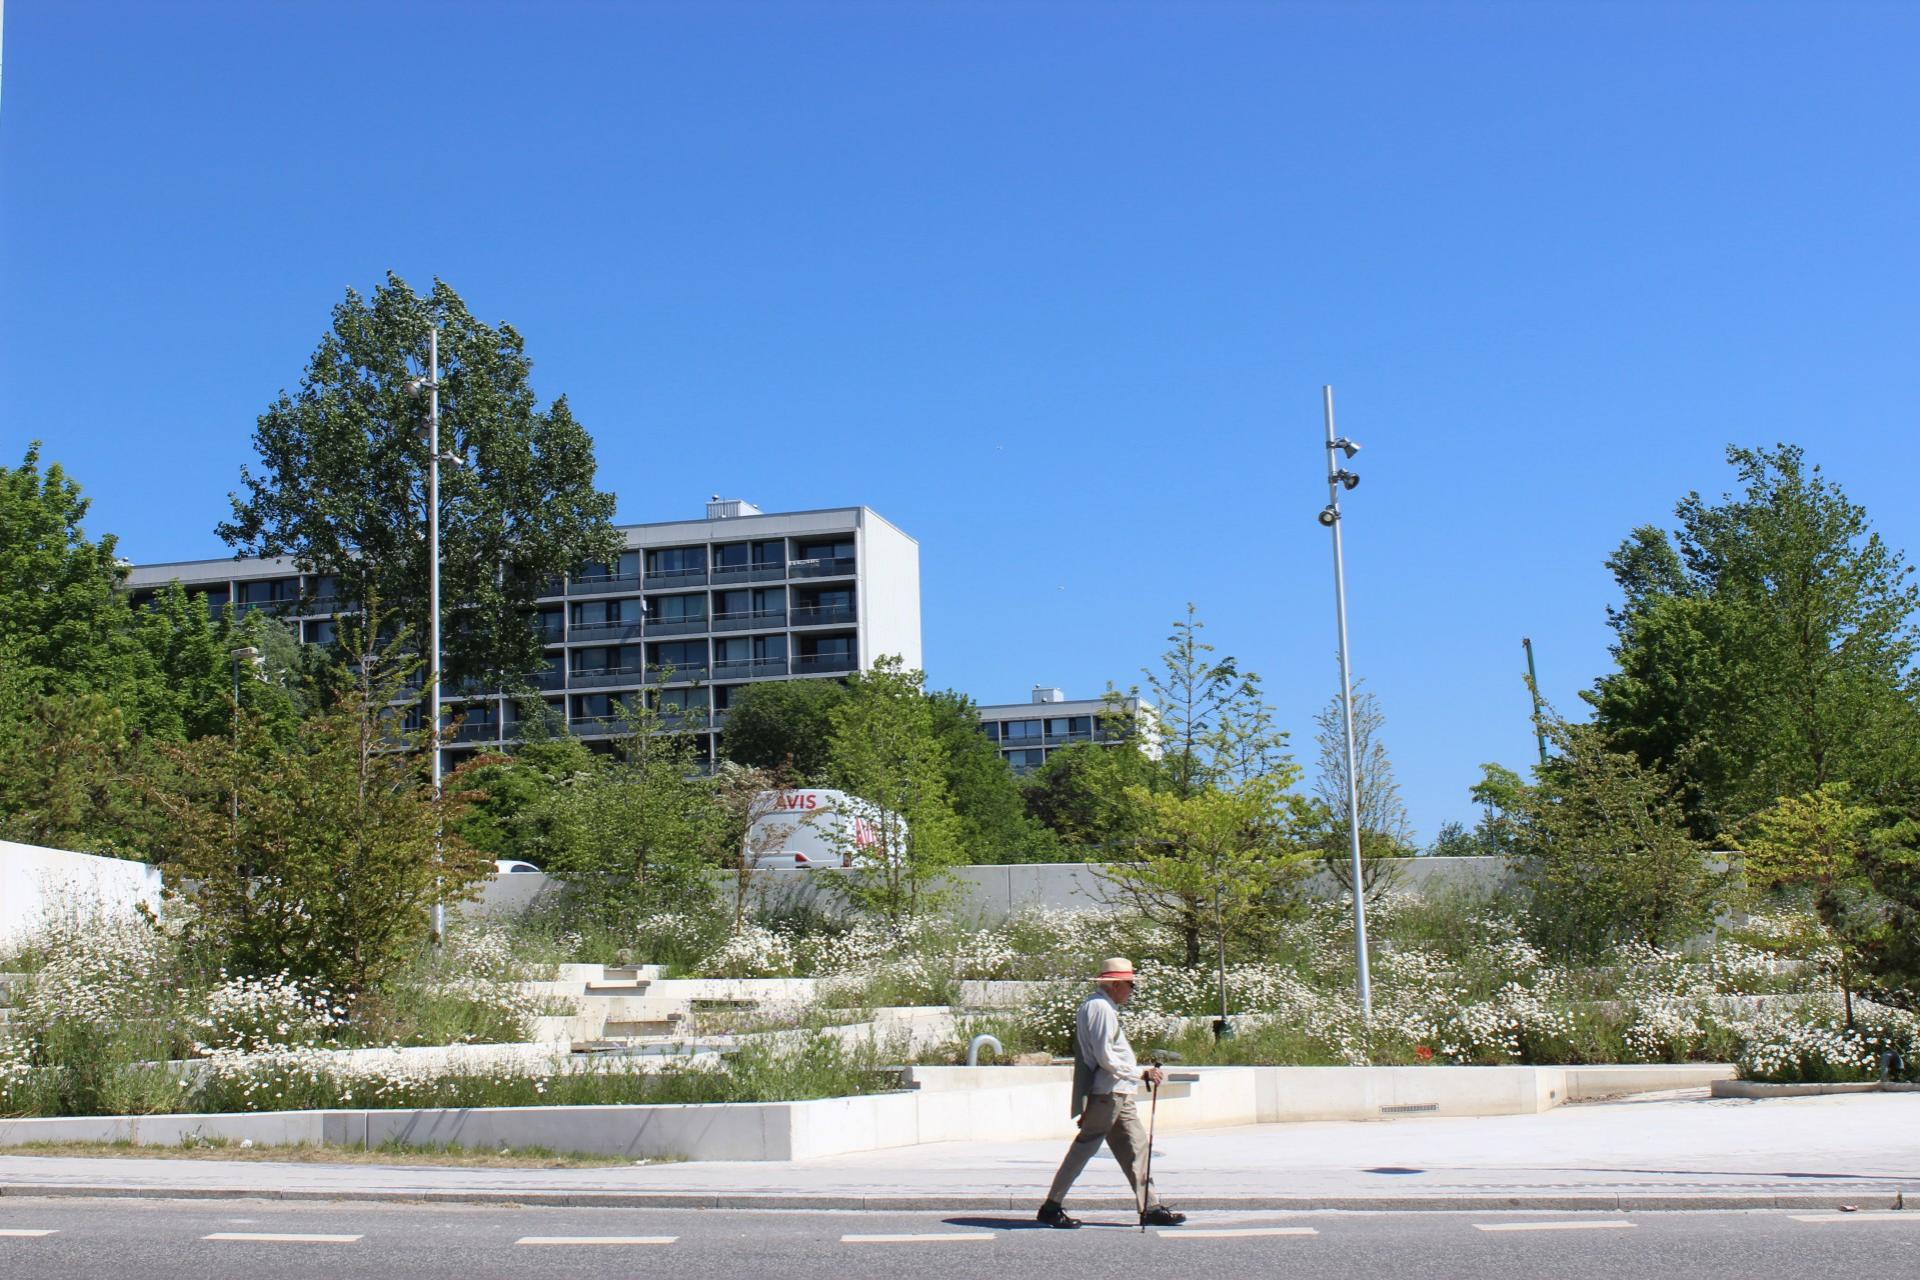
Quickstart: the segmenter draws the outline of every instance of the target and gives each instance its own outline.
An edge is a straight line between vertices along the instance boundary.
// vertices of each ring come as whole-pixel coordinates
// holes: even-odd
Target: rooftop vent
[[[726,500],[716,494],[711,497],[707,504],[707,520],[721,520],[763,514],[752,504],[738,499]]]
[[[1058,688],[1035,685],[1032,692],[1032,702],[1036,704],[1061,703],[1066,700],[1062,691]]]

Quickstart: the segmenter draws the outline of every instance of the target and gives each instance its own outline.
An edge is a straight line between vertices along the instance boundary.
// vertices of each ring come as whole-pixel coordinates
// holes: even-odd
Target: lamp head
[[[1322,526],[1330,528],[1334,526],[1339,517],[1338,511],[1334,505],[1328,504],[1317,516],[1318,521]]]
[[[1351,459],[1362,447],[1358,442],[1342,437],[1333,442],[1334,447],[1342,450],[1347,458]]]
[[[1360,480],[1358,475],[1342,469],[1337,474],[1337,478],[1344,488],[1350,491],[1356,488]]]

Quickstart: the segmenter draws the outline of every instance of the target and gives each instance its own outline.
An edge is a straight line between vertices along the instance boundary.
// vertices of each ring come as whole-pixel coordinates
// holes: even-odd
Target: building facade
[[[976,708],[982,729],[1015,774],[1023,774],[1040,766],[1053,751],[1083,742],[1113,744],[1142,737],[1148,754],[1158,755],[1157,720],[1153,706],[1136,697],[1119,697],[1111,704],[1105,699],[1067,700],[1060,689],[1035,685],[1029,703],[987,705]],[[1117,708],[1136,726],[1131,732],[1118,732],[1110,717]]]
[[[625,544],[615,563],[584,566],[538,602],[538,622],[545,645],[545,666],[529,676],[550,720],[589,740],[610,741],[626,730],[621,711],[647,701],[703,734],[705,758],[711,759],[732,699],[755,681],[835,678],[870,669],[881,655],[898,655],[909,669],[922,666],[918,542],[866,507],[765,514],[746,502],[714,499],[704,520],[617,526]],[[338,606],[327,574],[304,574],[282,557],[141,565],[131,569],[127,585],[137,604],[176,580],[215,609],[274,610],[308,643],[331,643]],[[470,751],[521,737],[520,716],[542,709],[500,693],[455,696],[451,690],[444,701],[461,718],[456,747]]]

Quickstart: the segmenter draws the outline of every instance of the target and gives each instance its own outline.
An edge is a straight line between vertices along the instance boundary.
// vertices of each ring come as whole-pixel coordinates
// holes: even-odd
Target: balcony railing
[[[827,654],[823,655],[801,656],[794,658],[791,671],[796,675],[814,674],[849,671],[854,670],[855,664],[853,656],[848,654]]]
[[[797,627],[853,623],[857,617],[855,607],[851,605],[817,605],[795,607],[791,612],[791,624]]]
[[[1074,744],[1093,741],[1093,733],[1091,729],[1064,733],[1047,733],[1044,738],[1045,745],[1050,746]]]
[[[577,670],[570,672],[569,687],[573,689],[583,689],[618,686],[638,686],[642,681],[644,669],[638,666],[620,668]]]
[[[712,615],[712,630],[716,632],[777,628],[785,625],[786,611],[774,609],[719,613]]]
[[[470,721],[461,724],[452,732],[452,739],[457,742],[497,741],[499,736],[499,725],[493,721],[481,722]]]
[[[784,579],[786,575],[786,565],[784,561],[772,562],[755,562],[748,565],[716,566],[711,570],[711,581],[716,584],[739,582],[775,581]]]
[[[791,561],[788,567],[789,575],[796,578],[812,577],[853,576],[856,572],[856,558],[852,556],[825,557]]]
[[[567,632],[567,639],[571,642],[602,642],[630,639],[640,636],[643,624],[637,620],[611,623],[576,624]]]
[[[565,638],[566,630],[563,623],[562,625],[541,625],[536,628],[540,641],[544,645],[556,645],[562,643]]]
[[[645,574],[645,585],[648,589],[685,587],[705,585],[708,580],[708,572],[705,566],[691,568],[660,570],[649,569]]]
[[[624,575],[598,575],[571,578],[568,583],[568,596],[585,596],[638,591],[642,580],[638,575],[628,574]]]
[[[720,661],[713,664],[712,671],[714,680],[728,680],[785,676],[788,671],[788,661],[784,658],[767,658],[761,659]]]
[[[535,672],[528,679],[535,689],[543,691],[553,691],[565,688],[565,672],[560,668]]]
[[[624,734],[630,732],[630,723],[623,718],[603,718],[582,716],[572,718],[568,721],[569,731],[578,736],[607,735]]]
[[[669,668],[660,666],[650,667],[646,673],[646,683],[651,684],[673,684],[688,683],[706,679],[708,674],[708,664],[703,663],[680,665]]]
[[[302,606],[300,612],[302,616],[317,616],[324,617],[331,616],[340,612],[342,604],[338,596],[331,595],[316,596]]]
[[[670,619],[651,619],[646,625],[648,636],[655,637],[705,633],[708,629],[707,616],[703,614],[696,617],[685,617]]]

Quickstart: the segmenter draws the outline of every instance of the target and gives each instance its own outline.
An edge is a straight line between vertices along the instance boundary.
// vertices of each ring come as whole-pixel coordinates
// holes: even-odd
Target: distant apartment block
[[[1157,755],[1157,718],[1153,706],[1136,697],[1121,697],[1111,706],[1105,699],[1067,700],[1060,689],[1035,685],[1029,703],[1001,704],[977,707],[982,730],[1017,775],[1039,767],[1053,751],[1083,742],[1110,744],[1132,740],[1128,734],[1116,733],[1113,726],[1102,719],[1117,708],[1130,719],[1150,754]]]
[[[545,643],[543,667],[529,674],[549,717],[583,738],[609,741],[627,728],[620,715],[644,697],[669,717],[703,725],[704,752],[710,760],[733,700],[749,685],[766,680],[835,679],[870,669],[880,655],[898,654],[909,669],[922,666],[918,543],[868,507],[765,514],[746,502],[715,500],[707,504],[707,519],[619,526],[626,547],[614,563],[584,565],[539,600],[537,623]],[[272,609],[308,643],[331,643],[339,606],[328,574],[302,575],[286,557],[140,565],[131,570],[127,586],[138,605],[175,580],[216,610]],[[448,714],[462,717],[456,740],[469,751],[519,738],[521,707],[511,696],[448,693]]]

